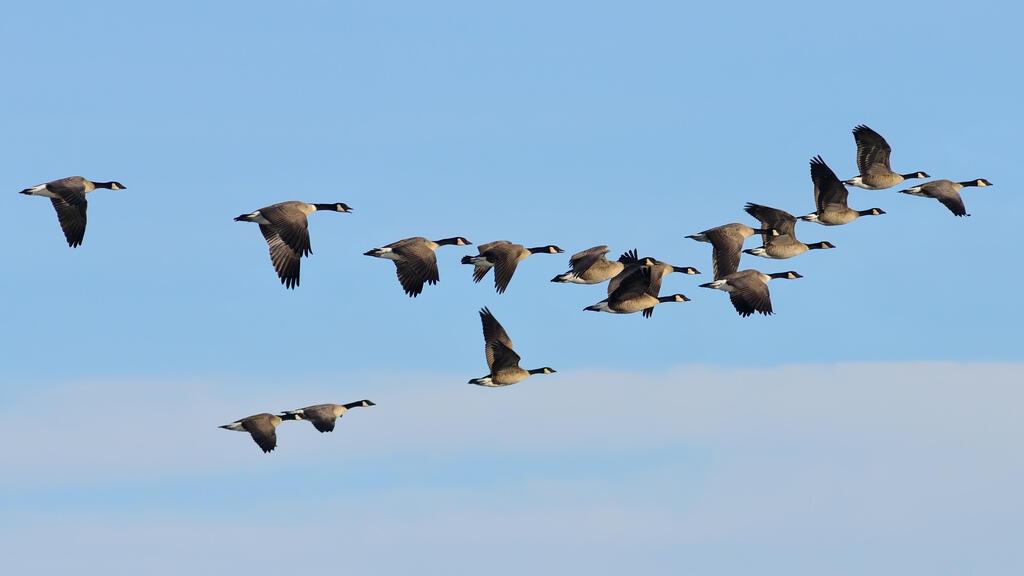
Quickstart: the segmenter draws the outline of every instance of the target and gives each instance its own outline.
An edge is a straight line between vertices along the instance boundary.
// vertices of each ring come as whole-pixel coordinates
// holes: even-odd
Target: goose
[[[763,243],[761,247],[744,250],[744,253],[766,258],[779,259],[791,258],[812,249],[831,249],[836,247],[829,242],[825,241],[808,244],[799,241],[795,235],[796,216],[782,210],[748,202],[745,207],[746,212],[760,221],[762,229],[771,229],[778,232],[777,236],[763,235]]]
[[[691,275],[701,274],[696,268],[674,266],[650,257],[638,258],[636,248],[620,256],[619,261],[624,264],[624,270],[611,279],[606,289],[609,295],[617,289],[625,279],[629,277],[640,267],[647,267],[651,268],[652,295],[657,298],[662,280],[669,274],[675,272]]]
[[[965,187],[985,187],[993,185],[988,180],[981,178],[975,180],[956,182],[944,179],[933,181],[903,190],[899,192],[911,195],[936,199],[944,205],[956,216],[971,216],[967,212],[959,191]]]
[[[440,281],[435,252],[438,247],[448,245],[464,246],[473,244],[464,238],[459,236],[434,241],[421,237],[412,237],[397,241],[380,248],[369,250],[364,255],[392,260],[395,264],[398,279],[405,293],[411,297],[417,297],[422,291],[425,283],[433,285]]]
[[[285,420],[295,420],[295,416],[279,416],[268,413],[261,413],[240,419],[230,424],[219,426],[224,429],[242,432],[248,432],[256,443],[266,454],[275,449],[277,441],[276,434],[276,428]]]
[[[891,148],[884,138],[866,125],[860,124],[852,130],[857,146],[857,166],[861,174],[842,183],[870,190],[885,189],[896,185],[908,179],[929,178],[929,174],[919,171],[906,174],[900,174],[892,171],[890,165]]]
[[[570,270],[553,278],[550,282],[584,284],[597,284],[608,280],[623,271],[624,265],[621,261],[609,261],[605,256],[609,251],[608,245],[600,245],[578,252],[570,257]]]
[[[485,243],[478,246],[478,256],[466,256],[461,259],[462,264],[470,264],[474,265],[473,276],[474,282],[479,283],[491,268],[495,269],[494,278],[495,290],[500,294],[505,292],[519,263],[533,254],[555,254],[565,252],[556,245],[549,245],[531,248],[526,248],[522,245],[503,240]]]
[[[730,223],[706,230],[686,237],[699,242],[707,242],[713,246],[712,259],[714,279],[717,279],[737,271],[740,259],[741,252],[745,239],[757,234],[774,236],[779,234],[777,230],[762,228],[755,229],[740,223]]]
[[[810,160],[810,172],[814,186],[815,212],[799,219],[830,226],[846,224],[862,216],[886,214],[881,208],[873,208],[859,211],[849,208],[847,204],[848,190],[819,155]]]
[[[59,223],[69,246],[73,248],[80,246],[83,242],[87,221],[87,194],[99,188],[115,190],[125,190],[125,186],[116,181],[104,182],[95,182],[80,176],[72,176],[41,184],[22,190],[21,194],[49,197],[57,214]]]
[[[483,377],[470,379],[468,383],[486,387],[500,387],[514,384],[536,374],[549,374],[557,372],[549,367],[527,370],[519,367],[520,356],[513,350],[513,345],[506,331],[486,307],[479,312],[481,318],[485,345],[485,355],[490,373]]]
[[[348,410],[354,408],[375,406],[375,403],[369,400],[363,400],[345,404],[320,404],[285,412],[280,415],[281,419],[309,420],[320,433],[333,432],[337,420],[341,418]]]
[[[756,311],[766,316],[773,314],[768,287],[768,282],[773,279],[792,279],[803,278],[800,274],[792,271],[777,273],[765,274],[753,269],[748,269],[726,275],[709,283],[699,285],[702,287],[722,290],[728,292],[734,307],[741,317],[748,317]]]
[[[269,247],[271,262],[282,284],[289,289],[293,289],[299,285],[301,258],[312,253],[309,236],[307,216],[317,211],[328,211],[346,213],[352,212],[351,208],[344,203],[322,204],[314,204],[298,201],[286,201],[261,208],[253,212],[234,217],[234,221],[258,223],[261,231]]]
[[[606,312],[616,314],[626,314],[640,312],[646,318],[652,317],[655,305],[667,302],[685,302],[691,300],[682,294],[674,294],[670,296],[659,297],[660,285],[660,279],[654,279],[653,266],[641,266],[621,282],[619,286],[604,300],[585,308],[584,311]]]

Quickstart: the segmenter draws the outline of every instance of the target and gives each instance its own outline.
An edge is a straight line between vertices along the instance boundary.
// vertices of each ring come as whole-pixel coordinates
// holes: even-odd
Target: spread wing
[[[84,194],[65,193],[61,198],[51,198],[51,202],[57,214],[59,223],[69,246],[73,248],[81,245],[83,241],[87,222],[87,202]]]
[[[513,349],[513,344],[506,331],[489,310],[485,306],[479,313],[481,318],[485,345],[485,354],[488,365],[493,371],[495,360],[495,350],[492,344],[498,342],[510,351]],[[518,356],[516,356],[516,362],[518,362]]]
[[[747,213],[760,221],[762,229],[773,229],[777,231],[779,235],[789,235],[795,238],[795,230],[796,218],[791,214],[783,210],[753,203],[747,203],[744,209]],[[763,245],[767,245],[771,240],[772,236],[762,233],[762,241]]]
[[[500,341],[493,341],[488,346],[488,356],[493,358],[493,362],[489,364],[492,374],[504,369],[518,367],[521,357],[513,350]]]
[[[882,166],[886,172],[890,171],[890,160],[891,148],[882,136],[865,125],[858,125],[852,131],[857,145],[857,165],[861,175],[866,175],[872,171],[872,167],[878,165]]]
[[[768,285],[756,278],[750,277],[734,285],[735,290],[730,293],[730,298],[737,312],[743,317],[747,317],[756,312],[766,315],[773,314]]]
[[[259,209],[260,215],[270,222],[278,236],[299,256],[308,256],[311,252],[310,240],[308,230],[308,221],[305,214],[289,204],[279,204]]]
[[[966,211],[965,205],[959,193],[953,192],[952,194],[944,195],[937,197],[939,201],[948,208],[951,212],[957,216],[965,216],[969,215]]]
[[[257,419],[246,419],[241,423],[244,429],[249,432],[252,438],[263,451],[263,452],[268,453],[274,450],[276,446],[276,429],[267,419],[259,418]]]
[[[621,281],[619,285],[609,296],[609,300],[614,300],[623,301],[640,297],[648,293],[649,288],[651,284],[651,267],[643,266],[632,271]]]
[[[283,285],[287,288],[294,288],[299,285],[301,256],[295,250],[284,241],[278,233],[276,228],[270,225],[260,224],[259,227],[269,247],[271,261]]]
[[[599,245],[579,252],[571,256],[569,262],[573,274],[579,275],[585,272],[589,269],[596,263],[605,257],[609,250],[608,246],[604,245]]]
[[[504,293],[513,276],[519,261],[518,256],[523,247],[515,244],[507,244],[496,249],[492,249],[483,254],[488,260],[494,263],[494,280],[497,293]]]
[[[712,245],[712,259],[714,279],[719,279],[737,271],[740,259],[744,239],[741,235],[729,232],[721,227],[704,232],[705,236]]]
[[[424,284],[436,284],[439,280],[439,274],[437,266],[436,254],[429,246],[421,242],[403,244],[395,247],[392,250],[403,258],[395,261],[397,276],[406,294],[414,298],[422,292]]]
[[[810,170],[812,181],[814,185],[814,195],[817,212],[823,211],[828,204],[838,205],[843,207],[847,207],[848,190],[819,155],[810,160]]]

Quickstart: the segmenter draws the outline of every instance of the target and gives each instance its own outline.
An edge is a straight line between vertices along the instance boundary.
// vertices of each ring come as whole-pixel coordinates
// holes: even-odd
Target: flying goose
[[[578,252],[570,257],[570,270],[553,278],[550,282],[585,284],[597,284],[608,280],[623,271],[624,265],[621,261],[608,261],[605,255],[610,251],[607,245],[600,245]]]
[[[503,240],[485,243],[478,246],[478,256],[463,256],[461,263],[474,265],[473,276],[474,282],[479,283],[491,268],[495,268],[494,279],[495,288],[498,294],[504,293],[516,269],[519,262],[534,254],[552,254],[563,253],[562,249],[554,245],[549,245],[531,248],[526,248],[522,245]]]
[[[287,201],[261,208],[253,212],[236,216],[235,221],[258,223],[261,231],[269,247],[271,261],[283,285],[289,289],[293,289],[299,285],[301,258],[312,253],[309,236],[307,216],[317,211],[352,212],[351,208],[344,203],[322,204],[314,204],[298,201]]]
[[[236,421],[230,424],[219,426],[224,429],[242,432],[248,432],[256,443],[266,454],[275,449],[277,441],[276,434],[276,429],[283,420],[295,420],[294,416],[279,416],[268,413],[260,413]]]
[[[675,272],[691,275],[701,274],[698,269],[691,267],[680,267],[668,264],[650,257],[638,258],[636,248],[620,255],[619,262],[624,263],[624,269],[609,281],[606,292],[610,295],[617,289],[625,279],[631,277],[639,267],[651,267],[651,295],[658,297],[662,280],[669,274]]]
[[[513,344],[505,330],[489,310],[485,307],[479,311],[482,323],[485,346],[485,356],[490,372],[487,376],[472,379],[467,383],[488,387],[499,387],[514,384],[534,374],[550,374],[557,371],[549,367],[527,370],[519,367],[520,356],[513,350]]]
[[[653,266],[641,266],[624,279],[619,285],[606,299],[585,308],[584,311],[606,312],[616,314],[625,314],[641,312],[645,318],[651,317],[656,305],[667,302],[685,302],[690,300],[684,294],[674,294],[670,296],[659,297],[660,285],[660,279],[654,279]]]
[[[928,178],[928,174],[919,171],[906,174],[900,174],[892,171],[890,165],[891,148],[882,136],[865,125],[858,125],[852,130],[857,146],[857,164],[860,174],[854,178],[844,181],[844,184],[856,186],[865,189],[874,190],[885,189],[896,185],[907,179]]]
[[[281,414],[281,419],[309,420],[320,433],[333,432],[337,420],[341,418],[348,410],[357,407],[366,407],[375,406],[374,402],[367,400],[362,400],[346,404],[319,404],[291,411],[287,411]]]
[[[846,224],[862,216],[886,214],[880,207],[859,211],[849,208],[847,204],[848,190],[819,155],[810,160],[810,172],[814,186],[815,212],[799,219],[830,226]]]
[[[700,285],[700,287],[718,289],[728,292],[735,308],[741,317],[748,317],[756,311],[766,316],[773,314],[768,287],[768,282],[772,279],[793,279],[802,278],[801,274],[791,271],[778,273],[764,274],[754,269],[748,269],[726,275],[709,283]]]
[[[37,185],[23,190],[21,194],[49,197],[58,216],[59,223],[69,246],[73,248],[80,246],[83,242],[87,221],[87,200],[86,195],[98,188],[102,188],[114,190],[122,190],[127,188],[117,181],[105,182],[94,182],[80,176],[72,176]]]
[[[473,244],[461,236],[432,241],[423,237],[413,237],[394,242],[383,247],[366,251],[364,255],[392,260],[395,264],[398,279],[405,293],[411,297],[416,297],[421,293],[425,283],[433,285],[440,281],[435,252],[438,247],[446,245],[463,246]]]
[[[967,212],[959,191],[965,187],[985,187],[993,185],[988,180],[982,179],[960,182],[955,182],[945,179],[941,179],[899,191],[902,193],[936,199],[944,205],[956,216],[971,216]]]
[[[740,259],[741,252],[745,239],[756,234],[768,235],[773,236],[778,234],[778,230],[761,228],[755,229],[740,223],[732,223],[723,225],[686,237],[696,241],[709,243],[713,246],[712,258],[714,279],[717,279],[737,271]]]
[[[778,259],[784,259],[793,257],[814,249],[831,249],[836,247],[829,242],[825,241],[808,244],[799,241],[795,235],[796,217],[786,211],[752,203],[747,203],[745,207],[746,212],[760,221],[762,229],[771,229],[777,231],[778,235],[763,234],[762,247],[743,250],[744,253],[767,258]]]

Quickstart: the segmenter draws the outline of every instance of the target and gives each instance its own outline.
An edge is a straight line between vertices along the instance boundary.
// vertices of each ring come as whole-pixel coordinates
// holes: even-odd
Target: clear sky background
[[[1024,363],[1017,292],[1024,278],[1015,246],[1024,201],[1014,181],[1021,155],[1020,8],[1006,3],[719,4],[570,2],[459,2],[145,3],[14,3],[0,15],[5,89],[0,92],[5,271],[0,277],[4,314],[0,343],[0,431],[8,442],[0,479],[0,535],[9,566],[38,573],[150,573],[281,568],[308,554],[373,573],[623,572],[728,574],[1007,573],[1024,569],[1017,543],[1024,464],[1018,454]],[[711,278],[710,250],[683,236],[746,217],[741,208],[749,200],[804,214],[814,209],[807,160],[819,153],[842,178],[856,174],[852,127],[860,122],[879,130],[893,146],[893,168],[957,180],[988,178],[996,186],[963,193],[971,218],[956,218],[937,202],[884,191],[850,190],[853,208],[882,207],[888,214],[836,228],[800,224],[802,241],[829,240],[839,248],[780,262],[746,257],[742,266],[801,272],[805,279],[772,284],[776,317],[740,319],[722,293],[696,287]],[[664,291],[686,293],[693,302],[660,307],[652,319],[581,312],[604,297],[604,287],[552,284],[571,253],[598,243],[700,268],[704,275],[667,277]],[[504,296],[473,282],[459,259],[476,248],[439,249],[441,281],[414,300],[403,296],[390,263],[360,255],[370,248],[413,235],[560,245],[567,253],[524,261]],[[304,261],[300,289],[281,288],[256,225],[232,222],[233,216],[286,199],[350,203],[355,213],[311,216],[312,256]],[[333,435],[320,435],[306,424],[281,427],[277,452],[265,456],[245,437],[215,428],[247,414],[365,398],[379,406],[347,415]],[[31,185],[72,174],[124,183],[129,189],[91,194],[85,246],[68,249],[48,201],[15,193]],[[484,305],[506,325],[527,367],[552,366],[560,372],[502,390],[471,388],[464,381],[486,373],[477,309]]]

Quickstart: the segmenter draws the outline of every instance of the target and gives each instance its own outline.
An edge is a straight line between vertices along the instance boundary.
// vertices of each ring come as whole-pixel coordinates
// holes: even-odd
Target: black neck
[[[528,251],[532,254],[545,253],[549,253],[549,250],[547,246],[543,246],[541,247],[537,247],[529,248]]]
[[[972,187],[979,186],[978,181],[977,179],[969,181],[958,182],[959,185],[963,187]]]
[[[437,245],[454,245],[458,243],[459,239],[458,237],[453,237],[451,238],[446,238],[434,241]]]
[[[532,369],[527,372],[532,375],[537,374],[541,374],[545,373],[545,368],[540,368],[536,369]]]
[[[908,179],[917,179],[919,173],[917,172],[913,172],[915,173],[901,174],[901,178]]]
[[[808,244],[806,245],[809,250],[812,249],[824,249],[826,246],[824,242],[815,242],[817,243]]]
[[[333,211],[337,211],[336,204],[328,204],[314,203],[313,206],[318,210]]]
[[[873,215],[874,214],[872,209],[867,209],[869,210],[860,210],[856,212],[861,216]]]
[[[110,181],[112,182],[93,182],[93,185],[97,188],[99,188],[112,189],[114,182]]]
[[[357,407],[363,407],[364,401],[359,401],[350,403],[342,405],[347,409],[351,409]]]

